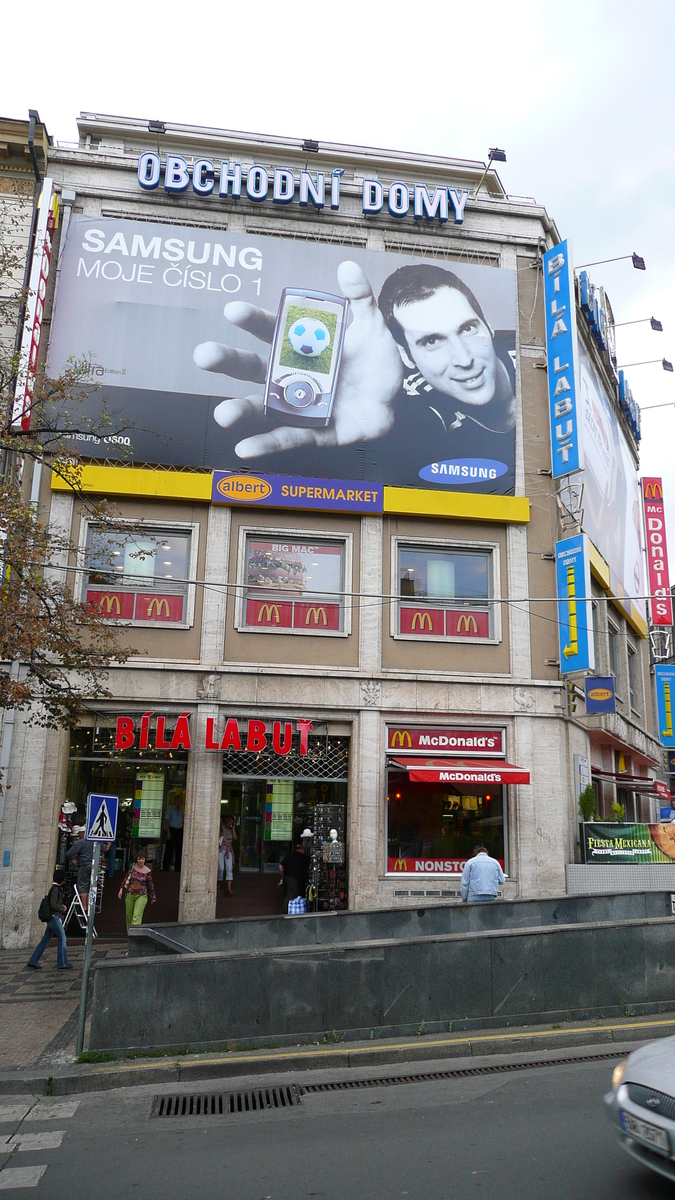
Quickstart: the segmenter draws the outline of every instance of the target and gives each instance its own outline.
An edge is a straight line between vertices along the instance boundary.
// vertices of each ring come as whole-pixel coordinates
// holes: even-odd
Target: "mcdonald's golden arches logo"
[[[148,607],[148,617],[156,616],[160,618],[164,616],[169,619],[170,615],[170,609],[168,600],[164,597],[162,598],[154,597],[151,601]]]
[[[394,863],[393,871],[407,871],[408,868],[406,859],[401,858],[397,858]]]
[[[271,624],[273,617],[275,622],[273,623],[280,624],[280,612],[277,604],[270,605],[265,604],[260,606],[257,619],[259,624],[264,620]]]
[[[424,612],[416,611],[412,621],[412,630],[414,631],[417,627],[419,622],[420,631],[428,628],[431,632],[433,627],[431,617],[429,613],[425,611]]]
[[[323,625],[327,627],[327,616],[325,608],[321,607],[312,607],[307,612],[305,620],[305,624],[309,626],[310,618],[313,618],[314,624],[317,625],[322,621]]]
[[[461,632],[478,634],[478,627],[477,622],[473,614],[465,614],[460,615],[457,625],[457,632],[461,634]]]
[[[663,495],[661,483],[657,480],[653,480],[648,482],[644,482],[644,499],[656,499],[661,500],[663,499]]]
[[[99,611],[105,610],[106,616],[114,615],[119,616],[121,612],[119,597],[115,594],[111,595],[107,594],[102,596],[98,604]]]
[[[412,748],[412,739],[409,731],[396,730],[391,733],[391,748],[396,748],[397,746],[401,748]]]

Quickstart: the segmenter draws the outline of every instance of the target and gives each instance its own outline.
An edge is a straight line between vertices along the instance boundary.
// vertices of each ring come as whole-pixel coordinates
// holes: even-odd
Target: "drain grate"
[[[407,1075],[356,1080],[344,1080],[336,1082],[302,1085],[300,1089],[302,1095],[326,1092],[332,1092],[436,1081],[536,1069],[546,1067],[610,1060],[619,1058],[622,1056],[615,1051],[583,1056],[572,1056],[526,1062],[498,1064],[486,1066]]]
[[[281,1110],[300,1105],[302,1100],[299,1090],[292,1084],[278,1087],[269,1087],[236,1092],[160,1095],[154,1097],[150,1116],[159,1118],[176,1117],[203,1117],[232,1115],[276,1109]]]

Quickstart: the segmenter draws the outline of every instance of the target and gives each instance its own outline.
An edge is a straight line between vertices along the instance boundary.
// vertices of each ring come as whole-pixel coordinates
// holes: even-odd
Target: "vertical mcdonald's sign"
[[[655,626],[669,626],[673,624],[673,609],[670,589],[662,479],[654,477],[642,477],[642,492],[647,554],[651,623]]]
[[[583,469],[583,456],[577,408],[578,381],[577,356],[576,303],[570,249],[566,240],[544,253],[543,262],[545,315],[553,478],[558,478]]]
[[[556,565],[560,659],[560,670],[562,674],[595,670],[595,659],[591,599],[589,544],[586,535],[579,534],[556,543]]]
[[[675,747],[675,728],[673,719],[675,706],[675,665],[658,664],[654,668],[655,676],[658,723],[658,731],[661,744],[667,747]]]

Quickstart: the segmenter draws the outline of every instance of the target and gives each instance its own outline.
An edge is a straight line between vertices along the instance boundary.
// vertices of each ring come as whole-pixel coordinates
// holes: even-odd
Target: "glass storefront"
[[[460,873],[476,845],[483,844],[506,870],[505,826],[506,788],[500,784],[449,784],[410,781],[408,772],[390,768],[388,772],[387,813],[387,873],[410,872],[425,874],[441,874]]]
[[[237,837],[235,856],[235,869],[244,872],[278,872],[278,864],[297,842],[306,826],[315,829],[315,812],[317,804],[339,805],[344,811],[343,825],[346,826],[347,782],[288,779],[247,779],[241,780],[223,779],[221,821],[231,816],[235,822]]]

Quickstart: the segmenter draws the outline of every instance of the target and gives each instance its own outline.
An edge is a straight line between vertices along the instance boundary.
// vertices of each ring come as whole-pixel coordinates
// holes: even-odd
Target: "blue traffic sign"
[[[95,842],[107,843],[114,842],[116,838],[119,806],[119,796],[90,793],[87,799],[86,839]]]

